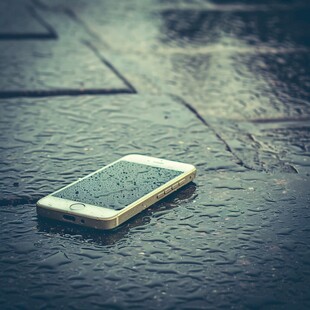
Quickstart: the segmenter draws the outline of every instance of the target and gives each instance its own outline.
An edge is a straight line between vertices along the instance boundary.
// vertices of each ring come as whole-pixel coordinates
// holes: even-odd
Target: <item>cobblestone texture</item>
[[[0,172],[0,302],[3,308],[93,308],[122,309],[126,308],[209,309],[227,308],[250,309],[310,309],[310,297],[308,289],[310,279],[309,174],[310,161],[309,34],[310,6],[307,1],[295,0],[250,1],[246,0],[140,1],[35,0],[31,1],[2,1],[0,5],[0,147],[1,151]],[[100,232],[38,219],[35,210],[35,201],[52,191],[129,153],[138,153],[192,163],[198,167],[197,180],[140,214],[112,232]]]

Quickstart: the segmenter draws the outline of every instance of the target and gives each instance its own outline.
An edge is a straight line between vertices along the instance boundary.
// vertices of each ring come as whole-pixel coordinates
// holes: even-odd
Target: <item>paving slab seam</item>
[[[39,0],[31,0],[32,4],[36,7],[43,10],[52,10],[56,11],[55,10],[60,8],[60,6],[54,7],[53,8],[47,5]],[[61,7],[62,9],[62,6]]]
[[[72,9],[68,8],[64,8],[64,13],[72,20],[84,29],[86,33],[98,41],[103,45],[103,47],[111,49],[111,47],[104,41],[102,37],[98,35],[95,31],[92,30],[90,26],[75,13]]]
[[[27,9],[31,17],[35,19],[46,31],[47,29],[47,33],[37,33],[33,32],[25,33],[0,33],[0,40],[32,40],[56,40],[58,37],[57,33],[52,26],[43,19],[36,11],[33,6],[26,6]]]
[[[182,98],[171,94],[171,97],[175,98],[178,101],[184,106],[192,113],[194,114],[196,118],[212,131],[219,140],[224,144],[227,151],[232,154],[235,159],[237,164],[247,169],[251,170],[255,170],[255,169],[247,165],[242,159],[238,157],[223,137],[206,121],[192,105],[187,102]]]
[[[52,36],[44,34],[29,33],[27,34],[0,34],[0,41],[4,41],[15,40],[13,41],[20,40],[46,40],[57,39],[53,36]]]
[[[54,8],[49,7],[42,3],[38,0],[32,0],[32,4],[39,9],[56,13],[60,11],[67,15],[70,19],[80,26],[89,36],[95,39],[100,42],[103,46],[107,48],[108,44],[99,36],[80,18],[77,15],[72,9],[66,6],[58,6]],[[115,67],[102,55],[94,44],[87,40],[81,40],[81,43],[88,47],[99,59],[102,62],[127,86],[130,91],[115,91],[99,92],[95,94],[112,94],[123,93],[121,94],[128,93],[138,93],[134,87]],[[85,94],[92,94],[97,91],[86,92]],[[68,93],[64,93],[65,96]]]
[[[0,98],[3,99],[16,98],[23,97],[27,98],[44,97],[67,96],[72,96],[95,95],[114,95],[135,94],[129,89],[84,89],[86,90],[78,89],[59,89],[57,90],[40,90],[18,91],[0,91]]]
[[[111,47],[104,41],[102,37],[97,34],[86,22],[77,15],[73,9],[67,6],[48,7],[47,5],[38,0],[31,0],[33,4],[37,9],[46,11],[55,12],[61,12],[65,13],[68,17],[84,29],[85,32],[91,37],[92,37],[101,43],[104,47],[109,48]]]
[[[87,40],[84,40],[81,42],[91,50],[93,51],[93,52],[102,62],[127,86],[131,93],[136,94],[137,92],[135,88],[133,86],[117,69],[106,59],[105,58],[91,42]]]
[[[257,158],[256,160],[261,166],[264,171],[269,172],[269,169],[266,169],[261,162],[258,157],[259,153],[259,150],[261,150],[262,146],[260,142],[253,134],[249,133],[247,133],[247,138],[248,136],[249,140],[253,142],[255,147],[254,150],[255,150],[257,154]],[[278,154],[274,152],[273,155],[276,159],[278,162],[278,163],[282,169],[286,169],[286,171],[285,172],[298,174],[298,170],[292,165],[288,163],[287,163],[280,158],[279,154]]]
[[[54,28],[40,16],[33,6],[28,6],[28,9],[31,15],[43,26],[49,31],[51,38],[56,39],[58,38],[58,35]]]

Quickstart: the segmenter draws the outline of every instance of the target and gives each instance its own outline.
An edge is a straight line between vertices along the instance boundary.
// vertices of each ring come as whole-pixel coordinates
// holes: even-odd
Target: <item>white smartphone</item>
[[[142,155],[128,155],[104,167],[41,199],[37,203],[37,212],[39,216],[46,217],[58,220],[72,223],[97,229],[113,229],[132,217],[186,184],[192,181],[196,175],[196,169],[193,165],[166,160]]]

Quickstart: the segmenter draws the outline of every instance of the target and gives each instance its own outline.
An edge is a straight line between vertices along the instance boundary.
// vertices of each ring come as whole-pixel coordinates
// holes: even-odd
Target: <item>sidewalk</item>
[[[310,305],[309,285],[310,281],[310,237],[309,216],[310,154],[309,35],[310,5],[305,1],[201,1],[119,1],[87,0],[53,1],[42,0],[24,1],[11,0],[0,3],[0,143],[1,151],[0,174],[0,244],[0,303],[4,309],[15,307],[32,308],[139,308],[204,309],[215,308],[308,309]],[[195,182],[145,211],[113,232],[100,232],[39,220],[36,215],[35,202],[41,197],[131,152],[191,163],[198,167],[198,175]]]

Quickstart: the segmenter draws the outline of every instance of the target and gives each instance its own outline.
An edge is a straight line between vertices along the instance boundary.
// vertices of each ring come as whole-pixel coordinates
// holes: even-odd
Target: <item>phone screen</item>
[[[103,170],[90,176],[52,195],[61,198],[116,210],[120,210],[162,185],[183,173],[182,171],[173,170],[125,161],[119,161]]]

